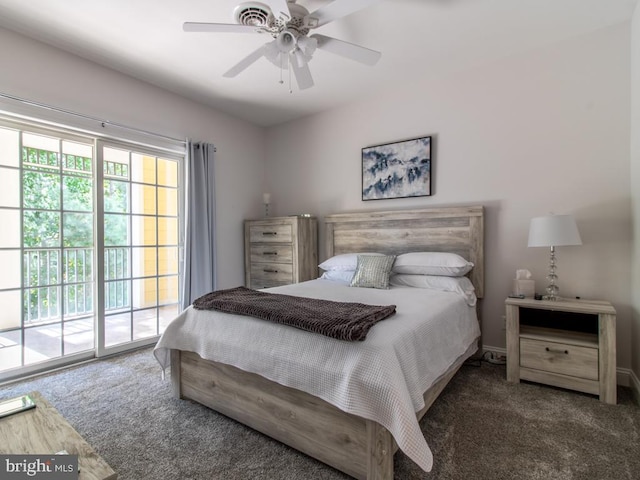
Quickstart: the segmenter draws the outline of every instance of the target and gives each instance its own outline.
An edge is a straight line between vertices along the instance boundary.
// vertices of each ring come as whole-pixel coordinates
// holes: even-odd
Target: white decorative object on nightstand
[[[318,274],[317,231],[317,218],[307,215],[301,216],[271,217],[263,220],[245,220],[245,286],[249,288],[258,289],[296,283],[317,278]]]
[[[553,301],[509,298],[505,301],[506,307],[507,351],[507,381],[514,382],[527,380],[598,395],[601,401],[612,404],[616,404],[616,311],[608,301],[559,300]]]

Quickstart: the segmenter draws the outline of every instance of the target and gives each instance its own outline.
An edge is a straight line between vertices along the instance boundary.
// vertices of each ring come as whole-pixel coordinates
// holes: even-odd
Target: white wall
[[[426,207],[440,205],[479,204],[486,206],[486,294],[483,306],[484,344],[502,348],[506,342],[501,318],[516,268],[529,268],[534,274],[538,291],[544,291],[549,251],[526,246],[530,218],[552,212],[575,214],[585,245],[558,249],[560,295],[611,300],[618,312],[618,366],[631,367],[631,334],[631,212],[629,172],[630,28],[625,24],[435,81],[414,80],[371,99],[267,130],[267,184],[272,194],[275,214],[313,213],[319,216],[336,212]],[[361,147],[416,137],[434,135],[434,197],[361,202]],[[321,228],[320,259],[324,259],[324,232]]]
[[[632,368],[635,373],[637,382],[640,377],[640,3],[635,9],[632,21],[631,56],[631,173],[631,187],[633,206],[634,238],[633,245],[633,271],[632,290],[633,294],[632,303],[633,307],[632,350]],[[640,390],[640,383],[635,387]]]
[[[189,137],[194,140],[214,143],[217,147],[216,164],[216,175],[218,263],[218,278],[221,289],[244,284],[243,265],[243,219],[260,216],[264,174],[264,129],[249,124],[148,84],[4,29],[0,30],[0,92],[123,124],[177,138]]]

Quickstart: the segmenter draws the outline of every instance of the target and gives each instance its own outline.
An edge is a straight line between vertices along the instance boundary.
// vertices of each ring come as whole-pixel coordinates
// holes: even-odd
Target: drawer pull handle
[[[277,235],[277,232],[263,232],[262,235],[265,236],[273,236]]]
[[[553,349],[548,347],[547,347],[544,349],[548,352],[552,353],[565,354],[569,354],[568,350]]]
[[[263,252],[263,255],[273,256],[277,256],[279,254],[276,252]]]
[[[262,270],[266,273],[278,273],[278,270],[268,269],[267,269]]]

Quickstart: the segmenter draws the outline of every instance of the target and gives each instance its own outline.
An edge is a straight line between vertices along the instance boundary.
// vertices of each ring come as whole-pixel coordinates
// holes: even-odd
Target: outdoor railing
[[[59,321],[63,312],[66,319],[94,315],[94,301],[93,248],[62,249],[62,262],[60,262],[60,249],[43,249],[28,249],[24,251],[24,268],[25,282],[27,287],[24,302],[24,321],[28,324]],[[128,248],[105,248],[105,308],[108,311],[130,308],[129,256]],[[61,288],[65,289],[61,296]]]

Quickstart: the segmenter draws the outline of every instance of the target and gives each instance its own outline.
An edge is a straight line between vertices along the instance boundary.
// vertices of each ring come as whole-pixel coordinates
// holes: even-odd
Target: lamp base
[[[554,301],[558,300],[559,287],[555,284],[558,277],[556,273],[556,263],[555,250],[554,246],[550,246],[550,252],[549,273],[547,277],[549,284],[546,289],[547,294],[544,298],[545,300]]]

